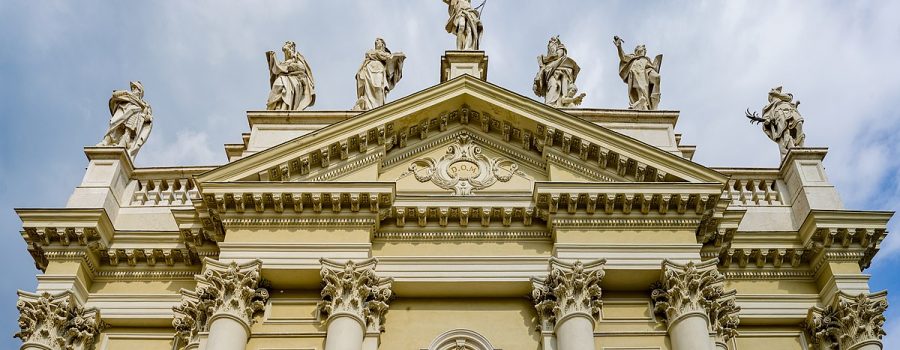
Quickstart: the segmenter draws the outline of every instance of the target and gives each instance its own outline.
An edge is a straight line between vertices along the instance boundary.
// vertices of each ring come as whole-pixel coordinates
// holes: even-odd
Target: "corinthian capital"
[[[815,349],[857,349],[869,344],[881,345],[881,338],[886,334],[883,327],[885,320],[884,313],[888,306],[886,298],[887,291],[868,294],[850,295],[842,292],[835,298],[835,302],[825,308],[813,307],[808,314],[806,328]]]
[[[689,262],[683,265],[674,263],[667,260],[663,262],[661,281],[652,286],[651,298],[654,305],[654,310],[667,322],[672,323],[684,316],[692,314],[699,314],[709,318],[709,311],[719,297],[725,294],[723,288],[724,276],[719,273],[716,267],[718,261],[714,259],[699,263]]]
[[[378,261],[372,258],[358,263],[349,260],[343,264],[327,259],[321,259],[322,267],[320,272],[324,286],[321,292],[322,299],[318,305],[319,314],[321,319],[326,322],[336,317],[345,316],[354,318],[370,332],[379,332],[383,331],[384,316],[388,309],[388,305],[392,297],[391,285],[392,279],[378,278],[374,271]]]
[[[605,259],[597,260],[584,265],[580,260],[571,264],[550,258],[550,275],[546,278],[532,278],[533,287],[532,296],[540,321],[542,330],[549,331],[554,329],[557,324],[572,316],[580,315],[585,316],[595,321],[599,316],[600,308],[602,304],[600,300],[601,294],[600,283],[605,274],[603,267]]]
[[[18,321],[20,330],[15,336],[23,340],[26,345],[30,344],[49,349],[85,350],[94,348],[95,340],[103,328],[103,324],[96,309],[84,309],[78,305],[71,292],[65,292],[54,295],[48,293],[36,294],[18,291],[19,298],[16,306],[20,313]]]
[[[199,341],[198,334],[204,331],[208,331],[212,320],[219,317],[227,317],[240,321],[248,328],[253,322],[254,315],[263,310],[270,295],[260,276],[261,264],[259,260],[240,265],[235,262],[227,264],[207,258],[204,265],[204,272],[200,275],[195,276],[198,285],[194,291],[181,289],[182,301],[178,306],[173,308],[175,315],[173,325],[181,339],[182,344],[186,345]]]

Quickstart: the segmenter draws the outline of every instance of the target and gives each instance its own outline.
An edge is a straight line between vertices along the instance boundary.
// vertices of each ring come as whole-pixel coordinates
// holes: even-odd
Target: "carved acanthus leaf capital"
[[[602,304],[600,299],[601,295],[600,283],[605,274],[603,267],[605,260],[599,260],[584,264],[580,260],[570,264],[551,258],[549,275],[546,279],[534,278],[532,296],[538,314],[541,330],[548,331],[553,330],[559,322],[578,314],[584,315],[596,321],[599,315]]]
[[[818,349],[845,349],[858,348],[867,343],[880,344],[881,338],[885,335],[884,326],[885,318],[884,313],[888,306],[886,291],[869,294],[862,293],[855,296],[844,293],[839,293],[834,302],[825,308],[814,307],[809,311],[806,324],[806,329],[813,345]]]
[[[173,308],[175,315],[173,325],[184,344],[188,344],[199,341],[198,334],[209,329],[211,321],[217,317],[227,316],[241,321],[248,327],[252,325],[254,316],[264,310],[269,294],[265,280],[260,278],[261,261],[257,260],[249,263],[239,265],[235,261],[227,264],[207,258],[204,265],[204,273],[196,276],[197,286],[194,291],[182,290],[182,302],[177,306]]]
[[[20,331],[14,335],[22,340],[26,344],[31,344],[43,346],[50,349],[81,350],[93,349],[95,341],[104,325],[100,318],[98,310],[93,308],[87,309],[80,307],[71,292],[65,292],[54,295],[46,292],[39,294],[28,293],[20,291],[17,306],[20,314],[18,320]]]
[[[741,310],[734,303],[735,291],[724,291],[724,277],[717,269],[718,259],[713,259],[698,263],[677,264],[667,260],[663,262],[661,281],[652,285],[651,300],[654,306],[654,311],[665,321],[671,324],[682,317],[692,314],[705,315],[709,320],[710,331],[715,332],[720,340],[724,341],[736,335],[736,328],[739,321],[737,313]]]
[[[365,326],[367,332],[383,332],[384,318],[393,295],[391,288],[392,279],[378,278],[374,271],[378,261],[373,258],[360,262],[348,261],[344,264],[326,259],[321,259],[322,266],[321,275],[323,286],[321,293],[322,299],[318,305],[320,319],[326,322],[337,316],[348,316],[355,319]]]

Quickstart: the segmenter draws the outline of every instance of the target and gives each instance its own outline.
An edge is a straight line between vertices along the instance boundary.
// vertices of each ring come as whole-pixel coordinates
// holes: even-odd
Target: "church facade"
[[[846,210],[821,163],[828,149],[804,147],[799,113],[790,95],[774,89],[762,117],[751,115],[782,148],[782,162],[778,168],[711,168],[691,161],[695,147],[683,144],[675,129],[679,112],[658,110],[661,55],[650,61],[643,52],[624,54],[616,37],[632,109],[584,109],[574,84],[579,68],[558,38],[552,39],[534,84],[543,104],[487,82],[487,56],[478,48],[481,26],[477,11],[465,1],[448,1],[448,32],[457,36],[458,49],[444,54],[440,84],[384,104],[384,77],[398,84],[403,60],[377,42],[358,75],[361,101],[353,112],[303,111],[316,100],[308,63],[286,43],[284,62],[269,54],[273,90],[266,110],[246,112],[250,127],[240,143],[225,145],[228,162],[216,167],[134,167],[132,159],[149,134],[152,116],[141,89],[112,96],[110,132],[99,145],[84,148],[89,162],[82,181],[63,208],[21,208],[22,236],[39,270],[37,290],[19,293],[21,349],[400,350],[573,350],[882,349],[885,292],[870,292],[864,270],[877,252],[893,212]]]

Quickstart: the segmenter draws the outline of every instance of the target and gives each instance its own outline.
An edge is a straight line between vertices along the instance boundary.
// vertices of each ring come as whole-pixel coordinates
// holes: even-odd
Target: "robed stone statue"
[[[266,52],[270,75],[270,84],[271,90],[267,100],[267,110],[303,110],[308,107],[314,105],[316,96],[313,76],[309,65],[305,59],[296,49],[296,44],[292,41],[287,41],[282,48],[284,55],[284,61],[278,62],[274,51]]]
[[[483,29],[480,12],[471,6],[471,0],[443,0],[448,6],[449,18],[445,27],[447,32],[456,36],[456,50],[478,51],[479,49]]]
[[[353,107],[354,111],[366,111],[384,105],[386,96],[402,78],[402,68],[405,56],[402,52],[393,53],[387,48],[384,39],[376,38],[374,49],[366,52],[363,62],[356,75],[357,95],[358,99]]]
[[[561,42],[558,36],[554,36],[549,41],[547,48],[547,54],[538,56],[539,70],[534,80],[533,90],[536,95],[544,98],[545,104],[557,107],[573,107],[581,103],[584,94],[576,95],[577,91],[575,84],[580,68],[574,60],[567,55],[566,47]]]
[[[143,99],[144,93],[143,85],[138,81],[132,81],[130,85],[131,91],[119,90],[113,91],[109,104],[111,116],[108,129],[103,139],[97,146],[106,147],[124,147],[133,159],[139,150],[146,141],[152,128],[152,110],[149,104]]]
[[[644,45],[638,45],[634,50],[634,54],[625,54],[621,46],[624,41],[616,35],[614,41],[620,59],[619,74],[628,87],[628,94],[631,109],[640,110],[656,110],[658,106],[660,98],[660,69],[663,55],[658,55],[651,61],[646,55],[646,49]]]
[[[752,122],[761,123],[764,132],[768,137],[779,145],[780,151],[783,158],[790,148],[803,147],[805,138],[802,128],[804,121],[798,110],[799,101],[794,101],[792,94],[783,92],[781,86],[769,90],[768,96],[768,103],[764,106],[761,119],[756,112],[751,113],[747,110],[746,115]]]

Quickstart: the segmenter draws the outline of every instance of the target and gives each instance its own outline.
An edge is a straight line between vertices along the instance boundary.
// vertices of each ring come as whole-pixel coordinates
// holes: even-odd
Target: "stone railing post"
[[[663,262],[661,282],[654,286],[651,295],[655,312],[666,322],[673,350],[694,350],[727,349],[727,341],[735,335],[739,319],[737,315],[740,309],[734,304],[735,291],[726,292],[723,287],[724,278],[716,268],[718,261],[714,259],[698,263],[690,262],[684,265],[677,264],[667,260]],[[714,341],[710,339],[710,333],[715,334]]]
[[[862,293],[855,296],[841,292],[837,296],[832,304],[825,308],[813,307],[808,314],[806,326],[812,349],[873,350],[883,350],[882,337],[886,334],[883,327],[885,320],[884,313],[888,306],[886,298],[887,292],[883,291],[869,294]]]
[[[14,335],[24,342],[20,349],[25,350],[60,350],[64,349],[79,350],[88,350],[93,349],[96,341],[104,325],[100,318],[98,309],[85,309],[79,306],[73,294],[69,291],[56,294],[45,293],[37,294],[19,291],[18,295],[17,308],[20,314],[18,320],[20,331]]]
[[[532,296],[538,315],[543,337],[544,349],[573,350],[581,350],[594,349],[594,328],[599,315],[602,303],[600,299],[601,294],[600,283],[604,275],[603,265],[606,260],[600,260],[585,264],[579,261],[569,264],[551,257],[549,277],[545,278],[534,278]],[[554,332],[555,337],[549,335]]]
[[[197,284],[195,291],[182,290],[182,303],[174,308],[176,316],[173,323],[179,337],[179,342],[186,349],[198,349],[200,345],[200,332],[208,332],[208,338],[205,349],[226,350],[243,350],[248,342],[254,315],[264,310],[270,292],[261,286],[261,261],[257,260],[249,263],[240,265],[234,262],[226,264],[208,258],[204,260],[204,274],[196,276]]]
[[[350,261],[343,264],[326,259],[321,259],[322,266],[321,273],[324,287],[321,293],[322,299],[318,304],[319,316],[325,323],[327,330],[325,345],[325,350],[362,350],[365,345],[365,350],[373,350],[378,348],[378,336],[383,330],[384,317],[392,295],[391,287],[392,279],[377,278],[374,272],[378,260],[373,258],[357,263]]]

